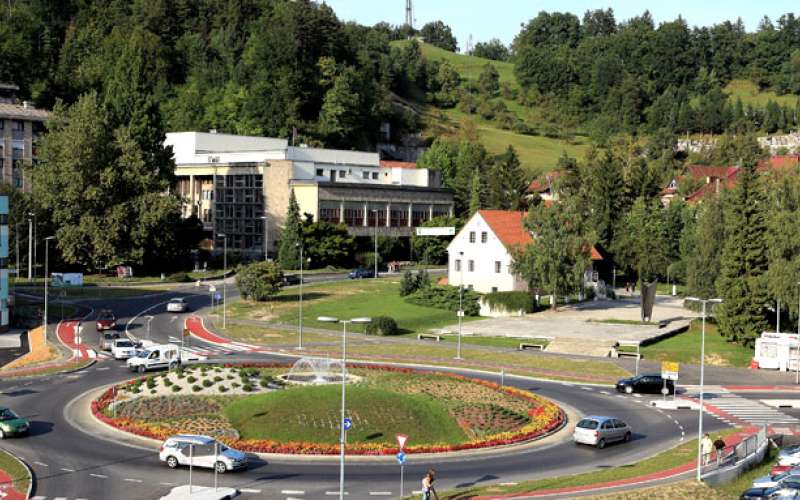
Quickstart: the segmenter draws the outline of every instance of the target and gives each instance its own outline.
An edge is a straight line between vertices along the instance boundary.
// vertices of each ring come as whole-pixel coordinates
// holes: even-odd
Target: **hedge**
[[[519,291],[507,291],[503,292],[496,292],[483,295],[484,302],[493,310],[503,310],[509,312],[515,312],[523,309],[526,313],[530,313],[534,312],[534,303],[533,298],[529,292]]]
[[[451,286],[432,286],[432,287],[420,289],[405,298],[407,302],[417,305],[448,310],[455,312],[459,310],[459,288]],[[471,290],[464,289],[463,294],[463,308],[465,316],[478,316],[480,309],[478,301],[481,295]]]
[[[379,316],[372,318],[371,322],[366,326],[366,335],[376,335],[387,336],[398,335],[400,331],[396,322],[393,318],[386,316]]]

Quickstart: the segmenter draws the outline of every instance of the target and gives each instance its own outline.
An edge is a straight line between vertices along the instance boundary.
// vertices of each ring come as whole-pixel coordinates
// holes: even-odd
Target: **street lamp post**
[[[701,350],[700,393],[700,401],[698,417],[698,442],[697,465],[696,477],[697,481],[701,481],[702,471],[702,449],[701,444],[703,432],[704,390],[704,355],[705,335],[706,309],[708,303],[721,303],[722,299],[702,299],[694,297],[688,297],[686,300],[702,303]]]
[[[269,221],[268,217],[265,215],[259,218],[264,221],[264,226],[265,230],[264,235],[265,242],[264,246],[265,250],[265,261],[269,261]]]
[[[459,309],[457,313],[458,319],[458,329],[457,350],[457,354],[455,358],[459,360],[462,359],[462,325],[464,313],[463,310],[463,270],[464,264],[463,258],[464,252],[462,251],[458,253],[460,257],[459,264],[460,279],[459,286]]]
[[[227,284],[227,234],[218,234],[218,237],[222,237],[224,241],[223,270],[223,329],[226,329],[227,308],[226,294]]]
[[[378,218],[378,210],[370,210],[375,215],[374,236],[374,273],[373,280],[378,278]]]
[[[33,259],[32,261],[33,247],[33,213],[29,212],[28,214],[28,254],[28,281],[31,282],[32,281]]]
[[[302,341],[303,327],[303,270],[304,262],[303,249],[303,245],[301,242],[297,242],[296,245],[299,249],[300,259],[300,272],[299,295],[298,331],[299,335],[298,346],[298,351],[303,349]]]
[[[342,359],[341,382],[341,406],[340,429],[340,489],[339,494],[340,500],[344,500],[344,474],[346,435],[345,423],[346,413],[346,338],[347,324],[351,323],[360,324],[366,324],[371,322],[371,318],[361,317],[348,320],[340,320],[334,317],[321,316],[316,319],[321,322],[334,323],[342,323],[343,327],[342,336]]]
[[[49,241],[55,239],[55,236],[50,236],[45,238],[46,253],[45,254],[44,300],[44,317],[43,322],[45,345],[47,342],[48,311],[48,292],[49,270]]]
[[[150,341],[151,337],[151,333],[150,335],[151,329],[151,322],[154,318],[154,316],[148,316],[146,317],[147,321],[147,340]]]

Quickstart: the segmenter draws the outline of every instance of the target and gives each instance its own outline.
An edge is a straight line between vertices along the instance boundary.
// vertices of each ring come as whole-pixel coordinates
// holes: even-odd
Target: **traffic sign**
[[[401,452],[404,448],[404,446],[408,439],[408,436],[403,434],[397,434],[396,437],[400,451],[401,449]]]
[[[352,420],[349,418],[345,418],[343,422],[344,428],[345,431],[349,431],[353,426]]]
[[[221,294],[217,292],[217,293],[214,294],[214,299],[217,301],[221,300],[222,298]]]
[[[397,460],[399,465],[404,465],[406,461],[406,456],[408,455],[402,451],[401,451],[397,453],[396,458]]]
[[[662,378],[668,380],[678,380],[679,376],[679,362],[663,361],[662,362],[661,370],[662,374]]]
[[[188,328],[184,328],[183,332],[183,336],[187,337],[190,336],[190,330]]]
[[[212,292],[216,292],[217,289],[215,285],[209,285],[209,291]]]

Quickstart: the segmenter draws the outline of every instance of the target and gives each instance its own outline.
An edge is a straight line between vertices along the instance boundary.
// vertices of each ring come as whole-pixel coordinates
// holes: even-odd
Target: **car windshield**
[[[147,350],[145,350],[138,353],[137,357],[146,358],[149,356],[151,351]]]
[[[595,420],[587,419],[582,419],[577,425],[578,428],[589,429],[597,429],[599,425],[599,422]]]
[[[171,299],[171,301],[170,302],[179,304],[183,303],[183,299],[177,298],[175,299]]]
[[[4,410],[0,410],[0,421],[8,421],[13,420],[18,418],[17,416],[12,410],[8,409],[2,409]]]
[[[117,347],[124,347],[128,348],[133,347],[133,346],[132,342],[123,340],[121,341],[117,341],[116,344]]]
[[[114,315],[110,312],[106,311],[107,312],[101,312],[99,315],[99,319],[102,320],[108,320],[113,319]]]

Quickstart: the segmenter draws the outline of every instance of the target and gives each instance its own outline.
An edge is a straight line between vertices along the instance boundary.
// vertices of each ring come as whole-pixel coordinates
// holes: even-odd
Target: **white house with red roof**
[[[484,293],[503,291],[528,291],[528,283],[512,273],[512,248],[525,246],[534,242],[532,235],[523,225],[526,212],[497,210],[479,210],[470,219],[448,245],[448,284],[458,286],[462,284],[466,287]],[[592,262],[604,259],[596,249],[592,247]],[[591,267],[586,271],[590,282],[594,273]]]

